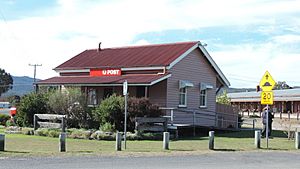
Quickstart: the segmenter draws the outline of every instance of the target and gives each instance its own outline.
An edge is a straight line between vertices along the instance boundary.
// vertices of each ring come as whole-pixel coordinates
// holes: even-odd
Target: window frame
[[[93,88],[90,88],[88,91],[88,106],[94,106],[98,104],[97,95],[97,90]]]
[[[198,107],[203,108],[207,108],[207,89],[203,89],[203,90],[200,90],[200,101],[199,99],[200,106]],[[202,91],[206,92],[204,93],[202,93]],[[203,102],[204,100],[204,105],[202,104]]]
[[[185,88],[180,88],[179,91],[179,103],[178,107],[187,107],[187,87],[183,87]],[[181,100],[182,95],[184,98],[184,103],[182,104],[181,102],[182,98]],[[185,91],[182,91],[183,90]]]

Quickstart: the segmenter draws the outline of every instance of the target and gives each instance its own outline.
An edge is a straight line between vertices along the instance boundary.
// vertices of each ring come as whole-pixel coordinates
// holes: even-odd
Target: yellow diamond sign
[[[264,105],[273,105],[273,97],[274,99],[273,92],[272,91],[268,92],[263,92],[265,91],[261,92],[261,104]]]
[[[268,92],[266,91],[272,91],[273,88],[275,84],[275,81],[272,77],[268,71],[266,71],[262,78],[260,82],[260,89],[261,87],[262,91]]]

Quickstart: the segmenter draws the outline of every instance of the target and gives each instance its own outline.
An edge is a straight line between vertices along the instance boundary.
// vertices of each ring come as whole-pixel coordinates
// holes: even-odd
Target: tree
[[[284,81],[279,81],[275,84],[274,89],[275,90],[279,90],[289,89],[293,88],[291,87]]]
[[[221,104],[230,105],[231,101],[229,97],[228,99],[227,92],[225,89],[222,94],[218,95],[216,99],[216,102]]]
[[[5,72],[5,70],[0,68],[0,96],[4,93],[8,91],[10,89],[12,89],[13,80],[11,75],[9,73]]]
[[[31,93],[22,97],[18,107],[17,108],[18,111],[16,115],[16,121],[19,126],[21,126],[28,127],[33,126],[33,122],[34,114],[45,114],[49,111],[48,100],[48,96],[47,94],[39,93],[33,93],[35,92]]]

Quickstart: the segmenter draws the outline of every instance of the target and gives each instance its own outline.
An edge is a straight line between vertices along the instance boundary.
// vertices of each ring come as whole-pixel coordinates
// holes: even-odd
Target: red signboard
[[[90,69],[90,76],[121,76],[121,69],[106,69],[104,70],[100,69]]]

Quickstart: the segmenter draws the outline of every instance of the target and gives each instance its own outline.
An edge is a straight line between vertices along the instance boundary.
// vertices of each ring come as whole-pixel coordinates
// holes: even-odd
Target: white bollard
[[[261,131],[260,130],[256,130],[255,133],[255,144],[256,148],[260,148],[261,140]]]
[[[5,151],[5,135],[4,134],[0,134],[0,151]]]
[[[214,131],[209,131],[209,148],[210,150],[214,150]]]
[[[116,151],[121,151],[122,143],[122,134],[119,132],[117,132],[116,135]]]
[[[60,133],[59,138],[59,152],[66,152],[66,133]]]
[[[296,149],[300,149],[300,136],[299,132],[295,132],[295,147]]]
[[[163,149],[165,150],[169,150],[169,132],[164,132],[163,135]]]

